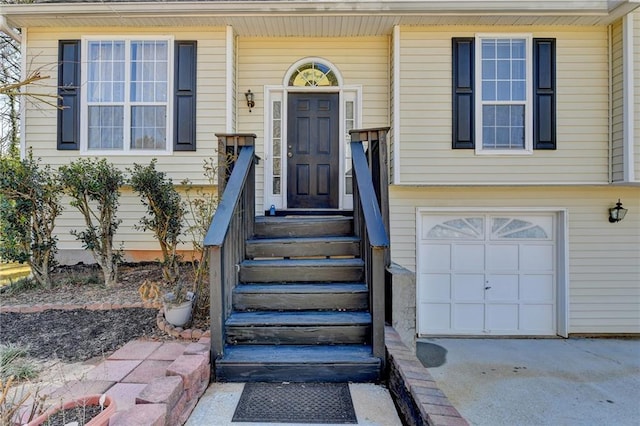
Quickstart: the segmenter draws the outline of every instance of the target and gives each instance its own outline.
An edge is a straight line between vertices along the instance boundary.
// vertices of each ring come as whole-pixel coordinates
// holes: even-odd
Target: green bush
[[[179,282],[180,274],[179,266],[180,258],[177,249],[182,231],[185,214],[184,205],[178,192],[175,188],[170,178],[163,172],[156,170],[156,159],[153,159],[149,165],[134,164],[133,170],[128,170],[131,174],[130,183],[134,191],[138,193],[143,204],[147,209],[145,216],[140,219],[139,229],[152,231],[159,243],[163,258],[162,263],[163,276],[169,284],[174,285]],[[176,294],[177,298],[181,298],[182,294]]]
[[[83,231],[72,230],[72,235],[82,242],[85,249],[90,250],[96,261],[103,271],[105,285],[111,288],[117,281],[117,266],[121,259],[121,251],[113,247],[113,240],[121,220],[116,218],[117,209],[119,205],[120,188],[124,183],[124,176],[122,172],[104,159],[83,159],[75,161],[66,166],[61,166],[59,170],[60,176],[65,192],[72,198],[71,205],[77,208],[84,218],[86,227]]]
[[[60,202],[61,186],[55,174],[48,166],[42,167],[29,150],[27,157],[22,160],[8,156],[0,158],[0,207],[2,211],[0,218],[0,259],[29,264],[36,281],[46,288],[51,288],[50,272],[56,267],[55,256],[57,249],[57,240],[53,233],[56,218],[62,213],[62,207]]]

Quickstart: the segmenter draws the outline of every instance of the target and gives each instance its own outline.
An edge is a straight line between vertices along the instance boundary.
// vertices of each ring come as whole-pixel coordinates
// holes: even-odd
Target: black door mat
[[[350,393],[348,384],[344,383],[246,383],[231,422],[305,423],[322,424],[358,424]]]

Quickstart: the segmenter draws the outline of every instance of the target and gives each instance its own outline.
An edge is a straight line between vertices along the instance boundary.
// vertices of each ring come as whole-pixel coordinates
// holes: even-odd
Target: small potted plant
[[[165,293],[163,297],[163,308],[166,321],[175,326],[181,327],[190,322],[191,318],[194,298],[194,294],[192,291],[188,291],[182,278],[178,278],[173,287],[172,291]]]

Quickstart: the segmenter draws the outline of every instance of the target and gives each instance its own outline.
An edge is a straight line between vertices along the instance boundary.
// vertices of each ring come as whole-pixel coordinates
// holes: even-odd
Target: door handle
[[[491,286],[487,286],[486,285],[485,290],[491,289]]]
[[[288,158],[292,158],[293,156],[292,152],[288,152],[287,155]]]

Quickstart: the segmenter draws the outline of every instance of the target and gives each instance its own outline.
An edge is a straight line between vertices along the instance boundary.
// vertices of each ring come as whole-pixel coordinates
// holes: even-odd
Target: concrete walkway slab
[[[275,423],[253,423],[249,422],[233,423],[231,421],[244,387],[244,383],[211,383],[208,389],[198,403],[185,426],[199,426],[203,425],[214,426],[244,425],[249,426],[269,425]],[[359,425],[376,426],[398,426],[402,425],[388,390],[384,387],[379,385],[358,383],[349,385],[351,395]],[[312,426],[304,423],[278,423],[278,425],[299,426]]]
[[[429,365],[429,371],[449,399],[470,424],[491,426],[508,425],[585,425],[602,424],[622,426],[639,425],[640,413],[640,340],[621,339],[450,339],[420,339],[417,346],[418,357]]]

